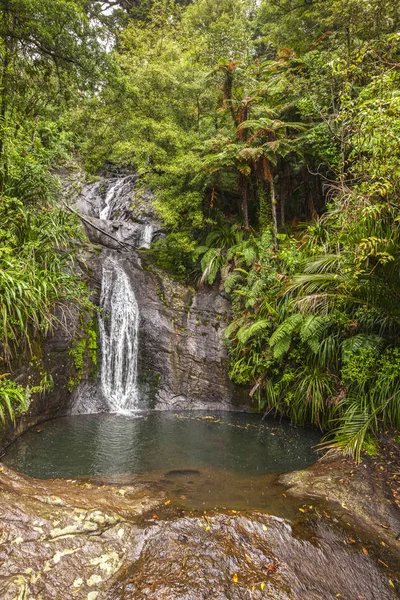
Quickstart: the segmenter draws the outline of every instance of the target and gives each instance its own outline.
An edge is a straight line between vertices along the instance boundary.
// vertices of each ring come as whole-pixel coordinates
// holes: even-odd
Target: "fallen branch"
[[[130,247],[136,249],[138,248],[132,244],[126,243],[127,242],[122,242],[107,232],[93,224],[90,220],[84,217],[65,203],[63,204],[69,211],[77,216],[82,222],[98,231],[102,234],[108,237],[114,241],[122,247],[126,249]]]

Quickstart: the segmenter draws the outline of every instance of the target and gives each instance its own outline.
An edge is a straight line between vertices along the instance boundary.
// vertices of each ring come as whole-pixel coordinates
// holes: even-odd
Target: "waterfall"
[[[121,412],[134,410],[138,408],[139,397],[137,379],[138,340],[139,326],[139,309],[131,283],[128,276],[116,257],[108,256],[103,264],[103,272],[100,303],[101,312],[99,319],[99,326],[102,356],[101,375],[101,387],[106,401],[111,412]]]
[[[128,176],[123,178],[119,178],[112,184],[107,193],[105,199],[103,208],[99,211],[99,218],[105,220],[111,219],[113,211],[115,207],[116,202],[124,190],[125,185],[131,183],[132,176]]]
[[[150,248],[153,236],[154,226],[151,224],[145,224],[142,235],[140,246],[144,248]]]

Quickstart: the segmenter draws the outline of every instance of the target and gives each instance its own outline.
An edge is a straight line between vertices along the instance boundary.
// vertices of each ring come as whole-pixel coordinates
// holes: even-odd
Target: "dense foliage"
[[[71,149],[70,132],[62,125],[67,108],[77,94],[84,94],[98,86],[103,52],[100,46],[101,24],[93,12],[96,6],[83,1],[51,0],[1,0],[0,5],[0,284],[0,418],[3,422],[7,413],[13,419],[15,412],[26,409],[31,392],[45,390],[51,384],[45,374],[42,383],[34,390],[18,385],[9,378],[22,356],[27,361],[36,341],[42,339],[62,316],[61,305],[66,309],[71,301],[89,305],[86,288],[73,273],[72,241],[82,236],[79,224],[55,202],[60,192],[60,181],[53,171],[66,160]]]
[[[231,359],[231,379],[248,387],[257,407],[289,416],[296,423],[311,422],[328,432],[327,444],[357,456],[382,428],[400,427],[399,282],[399,225],[400,7],[389,0],[319,0],[315,2],[256,0],[126,0],[107,2],[10,0],[2,3],[2,97],[0,107],[3,130],[1,147],[5,200],[13,209],[11,237],[21,211],[36,218],[65,219],[56,211],[46,212],[38,190],[54,186],[48,169],[67,153],[77,153],[89,171],[96,173],[108,162],[137,169],[143,185],[153,188],[156,207],[169,233],[150,250],[155,260],[178,278],[202,285],[217,284],[232,300],[234,318],[226,333]],[[12,260],[25,260],[24,248],[7,241]],[[55,252],[57,277],[67,277],[60,254]],[[29,315],[20,330],[38,325]],[[55,302],[51,280],[46,288],[51,299],[46,308]],[[29,290],[38,285],[36,280],[22,280]],[[66,238],[54,239],[54,247],[62,248]],[[13,314],[10,331],[19,326]]]

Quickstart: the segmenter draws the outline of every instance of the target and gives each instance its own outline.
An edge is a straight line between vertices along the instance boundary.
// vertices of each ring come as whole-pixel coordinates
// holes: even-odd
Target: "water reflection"
[[[253,490],[269,484],[271,480],[261,482],[259,478],[307,467],[316,461],[316,454],[313,448],[319,439],[318,433],[312,430],[292,428],[288,423],[280,424],[272,420],[263,423],[257,415],[230,413],[183,413],[153,412],[148,414],[124,415],[103,414],[72,416],[51,421],[26,433],[8,449],[4,462],[11,467],[34,477],[43,478],[113,477],[137,477],[158,482],[173,489],[175,497],[189,497],[200,505],[227,502],[230,496],[240,493],[245,504],[251,506]],[[198,472],[187,476],[186,471]]]

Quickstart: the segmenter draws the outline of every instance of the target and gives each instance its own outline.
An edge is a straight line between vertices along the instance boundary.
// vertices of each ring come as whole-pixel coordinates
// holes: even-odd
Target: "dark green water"
[[[50,421],[29,431],[10,446],[3,458],[4,463],[16,470],[37,478],[95,478],[118,483],[133,480],[155,482],[167,490],[169,496],[197,508],[220,506],[259,508],[265,505],[264,490],[269,487],[269,496],[276,479],[273,475],[304,468],[314,463],[318,457],[313,447],[319,442],[318,432],[307,429],[297,429],[284,422],[262,421],[258,415],[235,413],[184,413],[152,412],[147,414],[126,416],[103,414],[73,416]],[[276,493],[282,501],[280,488]]]

